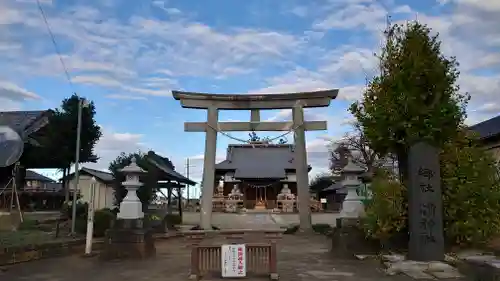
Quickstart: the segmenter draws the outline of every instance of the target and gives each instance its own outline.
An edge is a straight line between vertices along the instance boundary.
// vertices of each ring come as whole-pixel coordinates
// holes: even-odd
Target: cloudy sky
[[[35,0],[0,0],[0,110],[29,110],[53,108],[74,91],[94,101],[97,108],[97,122],[102,126],[103,136],[96,149],[101,161],[89,167],[104,169],[121,152],[152,149],[172,159],[180,172],[185,172],[185,159],[191,157],[191,175],[197,180],[201,178],[204,134],[183,132],[183,121],[204,121],[206,113],[200,110],[184,109],[171,96],[171,89],[218,93],[275,93],[340,88],[339,96],[328,108],[314,109],[306,112],[306,120],[328,120],[328,131],[307,133],[309,160],[316,174],[325,169],[327,164],[326,143],[341,136],[350,128],[345,123],[352,118],[347,111],[348,105],[360,97],[366,78],[370,78],[377,67],[373,54],[381,47],[381,36],[388,14],[393,22],[418,19],[440,33],[445,54],[456,56],[460,63],[462,90],[470,92],[473,98],[469,108],[469,124],[483,120],[500,113],[500,28],[500,1],[468,0],[286,0],[208,1],[180,0],[153,1],[149,0],[40,0],[67,71],[66,75]],[[219,115],[222,121],[249,121],[249,112],[224,111]],[[289,111],[266,111],[261,116],[268,120],[290,120]],[[222,160],[228,143],[235,143],[226,137],[218,136],[218,158]],[[235,137],[246,138],[246,133],[234,133]]]

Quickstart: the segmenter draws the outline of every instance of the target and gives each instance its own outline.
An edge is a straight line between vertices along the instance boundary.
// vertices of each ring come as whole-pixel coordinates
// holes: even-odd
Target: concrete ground
[[[230,213],[212,213],[212,224],[222,229],[227,229],[248,228],[254,227],[258,228],[283,227],[299,224],[299,214],[277,214],[255,213],[232,214]],[[336,218],[338,218],[338,213],[313,213],[312,216],[313,223],[329,224],[335,227]],[[199,224],[200,218],[200,213],[188,212],[183,214],[183,224],[190,225],[195,225]]]
[[[137,261],[101,262],[96,258],[84,258],[76,256],[36,261],[13,266],[0,273],[0,280],[17,281],[86,281],[90,280],[97,281],[127,281],[131,280],[152,281],[182,281],[187,280],[189,272],[189,263],[190,259],[189,248],[182,238],[156,242],[157,256],[151,260]],[[384,274],[379,263],[374,261],[342,260],[336,259],[328,252],[328,241],[322,236],[313,234],[313,237],[287,235],[279,242],[279,265],[280,280],[291,281],[318,281],[322,280],[355,281],[373,280],[382,281],[388,280],[403,281],[412,279],[404,275],[398,276],[389,276]],[[266,277],[252,277],[244,280],[266,280]],[[208,278],[202,280],[216,280]]]

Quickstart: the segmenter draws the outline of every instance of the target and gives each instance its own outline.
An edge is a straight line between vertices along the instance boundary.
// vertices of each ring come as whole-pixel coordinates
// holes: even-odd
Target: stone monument
[[[120,204],[120,209],[116,220],[111,228],[106,233],[106,241],[105,248],[101,257],[107,259],[127,258],[136,259],[146,258],[155,255],[155,249],[152,230],[144,228],[144,214],[142,208],[142,204],[137,195],[137,190],[143,185],[139,180],[140,175],[146,173],[136,163],[136,159],[132,158],[132,163],[119,171],[125,174],[126,179],[122,184],[128,193]]]
[[[444,260],[444,245],[443,222],[442,198],[440,173],[439,150],[423,141],[412,146],[409,151],[409,182],[408,195],[409,223],[410,237],[408,258],[412,260],[423,261],[439,261]]]

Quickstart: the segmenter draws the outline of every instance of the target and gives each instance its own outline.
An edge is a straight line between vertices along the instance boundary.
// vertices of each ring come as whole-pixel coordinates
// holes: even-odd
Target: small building
[[[486,150],[491,151],[494,158],[498,161],[500,161],[500,115],[495,117],[479,123],[469,127],[469,129],[477,133],[481,142],[481,144]]]
[[[286,184],[293,195],[297,196],[297,189],[294,148],[292,144],[278,144],[255,143],[251,144],[243,144],[239,145],[233,144],[228,146],[226,160],[215,165],[215,186],[217,187],[221,178],[224,182],[222,195],[226,197],[232,192],[236,185],[243,195],[243,206],[247,209],[273,209],[277,208],[277,197],[282,191]]]
[[[80,200],[84,202],[90,202],[91,196],[91,190],[92,178],[94,177],[96,181],[94,203],[94,209],[113,208],[114,206],[114,199],[115,199],[113,186],[113,177],[112,173],[88,168],[83,167],[79,172],[79,179],[78,188],[81,196]],[[74,189],[75,183],[74,173],[72,173],[67,176],[68,182],[68,186],[71,193]]]
[[[342,206],[342,204],[347,194],[347,189],[340,183],[342,182],[336,182],[323,189],[320,193],[320,197],[326,199],[326,202],[323,207],[325,211],[340,211]]]

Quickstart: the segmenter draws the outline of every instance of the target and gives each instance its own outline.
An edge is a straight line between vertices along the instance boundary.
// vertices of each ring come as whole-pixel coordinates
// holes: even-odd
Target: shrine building
[[[226,160],[215,165],[215,173],[216,187],[214,191],[214,207],[216,207],[215,201],[226,199],[226,203],[233,198],[239,193],[240,206],[249,210],[253,209],[260,210],[277,210],[282,208],[280,199],[286,199],[295,200],[297,196],[296,165],[294,161],[294,145],[288,144],[270,144],[262,142],[257,142],[249,144],[233,144],[228,146]],[[308,166],[308,172],[312,168]],[[296,206],[292,209],[296,210]]]

